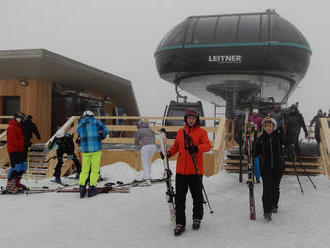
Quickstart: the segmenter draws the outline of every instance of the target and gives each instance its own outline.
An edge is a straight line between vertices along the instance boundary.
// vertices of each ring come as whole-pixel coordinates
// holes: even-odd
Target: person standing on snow
[[[8,174],[7,189],[9,193],[17,193],[27,188],[24,185],[20,183],[23,174],[27,169],[27,163],[24,151],[24,139],[22,127],[21,123],[24,117],[24,113],[15,113],[13,119],[9,121],[9,125],[6,131],[7,135],[7,152],[8,150],[11,166],[12,168],[10,169]]]
[[[55,137],[48,147],[48,151],[52,149],[56,146],[57,159],[58,161],[57,165],[56,165],[54,174],[56,182],[61,184],[61,170],[63,163],[63,156],[65,152],[69,157],[69,159],[72,159],[75,165],[76,169],[76,179],[79,179],[79,175],[81,171],[81,165],[75,153],[74,152],[74,148],[75,150],[73,139],[73,135],[68,133],[63,130],[58,130],[55,136]]]
[[[140,146],[141,144],[141,159],[142,165],[144,172],[144,181],[138,184],[138,186],[150,186],[151,184],[151,160],[153,156],[156,151],[155,138],[155,133],[149,128],[149,124],[144,122],[145,121],[141,120],[136,124],[138,129],[135,136],[135,146]]]
[[[262,198],[264,214],[264,218],[268,221],[271,221],[272,213],[277,213],[278,209],[278,205],[280,194],[280,184],[284,169],[285,169],[283,154],[283,146],[288,143],[284,140],[279,132],[275,132],[276,126],[276,121],[270,117],[266,117],[263,121],[263,132],[261,136],[256,140],[254,155],[259,156],[260,160],[261,175],[263,183],[263,193]]]
[[[95,118],[92,111],[87,110],[83,113],[83,117],[80,121],[77,129],[80,140],[81,149],[82,155],[82,170],[80,174],[79,180],[80,190],[80,197],[83,198],[86,194],[86,181],[90,174],[90,179],[88,193],[88,197],[92,197],[96,195],[97,191],[96,187],[99,175],[100,167],[101,154],[102,144],[102,140],[105,139],[109,132],[108,128],[100,121]]]
[[[211,147],[207,132],[203,129],[200,126],[199,114],[194,110],[187,110],[184,117],[185,126],[179,130],[178,130],[174,144],[169,150],[166,155],[169,157],[173,156],[178,152],[179,152],[176,169],[175,186],[176,193],[175,200],[176,226],[174,230],[174,235],[177,236],[185,231],[186,221],[185,209],[186,207],[186,196],[189,187],[193,200],[193,229],[195,230],[199,229],[201,221],[203,217],[203,196],[202,192],[203,184],[202,186],[203,164],[203,153],[209,151]],[[197,163],[197,167],[196,169],[191,156],[196,156]],[[191,139],[192,144],[189,144],[187,139]],[[162,153],[161,155],[162,159],[164,156]]]

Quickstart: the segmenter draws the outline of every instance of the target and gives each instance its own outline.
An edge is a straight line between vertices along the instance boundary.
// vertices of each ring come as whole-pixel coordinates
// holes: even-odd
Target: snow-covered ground
[[[296,178],[292,176],[285,176],[282,181],[279,213],[273,216],[273,222],[267,223],[263,220],[261,199],[262,185],[256,185],[255,193],[257,220],[252,222],[249,218],[248,191],[246,184],[238,184],[238,174],[228,174],[222,171],[218,175],[204,179],[205,187],[212,206],[215,212],[213,216],[209,214],[209,210],[205,207],[205,214],[200,231],[191,231],[192,200],[189,192],[187,198],[187,231],[178,237],[173,237],[173,227],[169,220],[169,212],[165,197],[165,185],[161,183],[155,184],[150,187],[138,188],[131,188],[130,194],[100,194],[93,198],[80,199],[78,193],[50,193],[27,195],[0,195],[0,247],[5,248],[23,247],[36,248],[55,247],[78,248],[91,247],[95,248],[114,247],[151,247],[155,248],[170,247],[220,247],[224,248],[265,247],[329,248],[330,244],[330,181],[324,176],[313,177],[318,190],[314,190],[307,178],[301,177],[302,184],[305,192],[302,197]],[[131,181],[136,173],[127,165],[122,162],[101,168],[102,175],[109,177],[111,181]],[[162,164],[159,159],[153,165],[152,177],[159,178],[163,173]],[[51,185],[47,180],[39,181],[38,185]],[[5,185],[5,180],[1,180],[0,185]],[[34,184],[30,179],[30,187]]]

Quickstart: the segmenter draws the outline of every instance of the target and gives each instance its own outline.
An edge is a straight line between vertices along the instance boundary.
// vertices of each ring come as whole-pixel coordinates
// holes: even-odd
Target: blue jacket
[[[98,151],[102,149],[102,142],[101,140],[105,138],[108,135],[109,131],[107,127],[100,121],[94,118],[95,117],[86,116],[88,117],[83,117],[79,122],[77,131],[81,139],[81,151],[84,153],[94,152]]]

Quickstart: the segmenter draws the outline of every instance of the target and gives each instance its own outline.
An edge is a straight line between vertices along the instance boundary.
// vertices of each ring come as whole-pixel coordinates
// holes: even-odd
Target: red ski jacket
[[[177,133],[175,141],[173,145],[169,150],[172,157],[178,152],[179,152],[176,169],[176,173],[187,175],[196,174],[196,172],[191,155],[189,153],[185,148],[185,141],[184,134],[183,130],[185,130],[186,134],[192,138],[193,144],[198,147],[198,152],[196,153],[196,157],[198,168],[199,174],[203,174],[203,153],[209,151],[211,147],[210,141],[209,141],[207,132],[203,129],[198,126],[190,127],[186,124],[185,127],[180,129]]]
[[[7,149],[8,153],[17,152],[24,152],[24,138],[21,124],[16,121],[16,120],[13,119],[9,121],[9,125],[7,129]]]

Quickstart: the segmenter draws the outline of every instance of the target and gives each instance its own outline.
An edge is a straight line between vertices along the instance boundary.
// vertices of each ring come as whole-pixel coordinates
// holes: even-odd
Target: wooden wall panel
[[[41,141],[37,141],[37,139],[34,139],[33,142],[45,142],[50,137],[51,119],[51,105],[52,83],[50,82],[34,79],[27,79],[28,85],[26,86],[22,86],[19,84],[19,80],[0,80],[0,96],[20,96],[20,111],[33,116],[33,121],[37,126],[40,132],[42,139]]]

